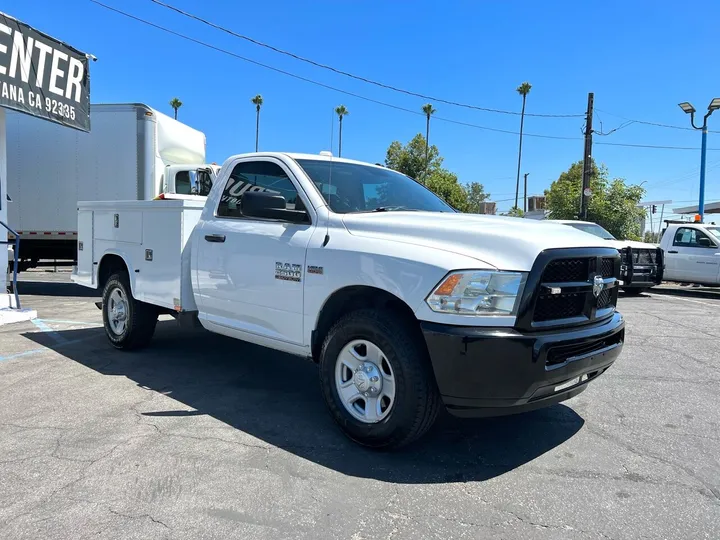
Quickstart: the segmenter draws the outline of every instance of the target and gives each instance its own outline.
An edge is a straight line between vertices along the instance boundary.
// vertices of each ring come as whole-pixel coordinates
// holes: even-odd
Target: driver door
[[[673,240],[672,249],[668,252],[673,261],[673,272],[669,277],[681,281],[695,283],[715,283],[720,269],[720,252],[716,243],[698,228],[690,227],[680,227],[677,231]]]
[[[204,223],[200,234],[196,276],[202,314],[210,322],[248,334],[249,339],[266,338],[296,346],[303,344],[303,300],[304,270],[307,247],[315,225],[311,223],[298,224],[276,219],[251,218],[242,215],[240,201],[244,193],[251,191],[264,191],[283,195],[288,209],[305,209],[310,207],[293,176],[281,161],[271,158],[247,158],[237,160],[227,181],[214,217]]]

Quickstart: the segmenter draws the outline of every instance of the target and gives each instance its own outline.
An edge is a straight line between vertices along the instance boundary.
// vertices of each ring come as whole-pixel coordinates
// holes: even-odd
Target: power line
[[[685,173],[678,177],[659,180],[655,181],[651,181],[646,184],[649,186],[653,186],[653,189],[672,185],[677,183],[696,178],[699,172],[699,168],[695,168],[691,172]],[[720,164],[720,160],[716,160],[708,164],[707,170],[710,171],[716,169]]]
[[[617,127],[607,132],[604,132],[603,127],[603,122],[600,117],[598,109],[594,109],[595,111],[595,115],[598,119],[598,123],[600,124],[600,130],[594,130],[593,133],[599,136],[609,136],[609,135],[633,124],[635,122],[631,120],[624,122]]]
[[[521,115],[520,112],[481,107],[431,96],[401,88],[353,74],[276,47],[239,33],[168,4],[159,0],[149,0],[151,2],[189,18],[238,38],[306,63],[357,80],[383,88],[408,95],[446,104],[476,110],[511,115]],[[584,116],[583,114],[553,114],[525,113],[525,116],[551,118],[576,118]]]
[[[680,203],[697,203],[698,201],[697,199],[694,199],[690,200],[681,200],[679,201],[673,200],[672,204],[674,205]],[[711,200],[706,200],[705,203],[720,202],[720,199],[713,199]]]
[[[634,123],[672,129],[694,131],[694,128],[660,123],[640,120],[628,118],[627,117],[608,112],[600,109],[596,109],[596,110],[615,117]],[[716,131],[710,131],[712,132],[719,133]]]
[[[625,147],[648,148],[661,149],[684,150],[692,150],[697,151],[700,149],[696,147],[663,146],[659,145],[651,145],[637,144],[623,143],[601,142],[597,142],[594,144],[601,145],[605,145]],[[708,151],[716,151],[720,150],[720,148],[707,148]]]
[[[376,104],[424,117],[425,113],[371,98],[345,90],[265,64],[203,41],[191,37],[105,4],[97,0],[90,0],[92,3],[136,21],[194,43],[236,58],[290,77],[334,91]],[[478,129],[516,135],[520,132],[489,127],[471,123],[459,121],[441,117],[434,116],[432,119]],[[571,140],[580,139],[577,137],[567,137],[527,133],[523,136],[564,140]]]
[[[89,1],[104,8],[139,22],[175,36],[244,61],[308,83],[360,99],[395,109],[423,116],[425,116],[424,113],[370,98],[307,78],[254,60],[225,49],[180,33],[165,27],[105,4],[96,0]],[[475,126],[484,129],[492,129],[479,126]]]
[[[375,99],[314,80],[243,56],[228,50],[180,33],[170,29],[103,3],[98,0],[89,0],[94,4],[138,22],[191,42],[263,68],[330,90],[362,100],[393,109],[424,117],[424,113],[390,103]],[[442,117],[432,116],[435,120],[473,128],[483,130],[514,135],[519,135],[519,132],[489,127],[471,123],[454,120]],[[598,145],[609,145],[623,147],[648,148],[686,150],[696,150],[698,148],[616,143],[597,142]],[[583,137],[570,137],[528,133],[524,133],[523,136],[560,140],[581,140]],[[708,148],[713,151],[720,149]]]
[[[433,116],[433,119],[464,126],[490,131],[515,135],[519,135],[519,132],[515,131],[496,128],[492,128],[475,124],[449,119],[441,117]],[[575,137],[557,136],[540,134],[526,133],[524,131],[523,136],[561,140],[580,140],[582,137]],[[403,109],[407,111],[424,116],[426,115],[421,112],[417,112],[409,109]]]

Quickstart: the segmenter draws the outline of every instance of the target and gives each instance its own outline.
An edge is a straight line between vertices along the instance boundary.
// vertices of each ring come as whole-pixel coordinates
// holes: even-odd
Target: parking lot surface
[[[201,538],[412,539],[488,538],[577,539],[720,539],[720,298],[717,294],[671,289],[620,299],[619,308],[627,319],[627,343],[617,363],[580,396],[551,408],[512,417],[461,421],[444,416],[424,440],[394,453],[365,451],[344,438],[326,412],[313,363],[205,332],[180,330],[171,319],[160,322],[152,347],[137,353],[115,352],[106,341],[92,292],[69,284],[66,274],[28,273],[20,288],[25,305],[37,309],[39,320],[0,327],[0,539],[197,539]]]

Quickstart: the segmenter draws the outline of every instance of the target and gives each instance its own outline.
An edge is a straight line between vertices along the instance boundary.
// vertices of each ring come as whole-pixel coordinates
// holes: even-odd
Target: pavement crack
[[[593,536],[597,536],[609,540],[614,540],[610,536],[601,531],[590,531],[577,528],[567,524],[559,525],[538,522],[528,518],[526,518],[511,510],[503,509],[497,509],[500,511],[511,515],[515,520],[525,524],[543,530],[553,530],[578,533]],[[508,524],[509,522],[504,523]]]
[[[393,529],[396,529],[396,521],[401,520],[410,521],[422,530],[423,529],[432,534],[436,539],[445,540],[431,529],[427,523],[423,524],[420,522],[420,518],[411,514],[399,510],[392,512],[386,509],[382,509],[379,511],[390,518]],[[432,516],[435,517],[439,517],[442,519],[446,519],[441,516]],[[422,516],[423,520],[427,518],[427,516]],[[391,535],[395,534],[391,530]]]
[[[247,448],[258,449],[268,451],[270,451],[283,448],[275,446],[258,444],[247,443],[239,441],[235,441],[213,436],[198,436],[183,434],[174,434],[165,432],[156,427],[161,436],[195,440],[200,441],[216,441]]]
[[[719,339],[720,335],[711,334],[711,333],[703,331],[695,325],[685,324],[680,322],[676,320],[666,319],[655,314],[647,312],[644,312],[645,315],[656,319],[663,322],[667,323],[675,327],[679,327],[691,330],[696,334],[700,334],[714,339],[715,340]]]
[[[702,486],[702,488],[679,483],[677,484],[686,488],[692,489],[698,493],[716,501],[720,501],[720,491],[714,486],[709,484],[689,467],[675,462],[660,455],[647,451],[642,451],[631,444],[601,429],[595,427],[589,426],[588,431],[593,434],[617,445],[631,453],[639,457],[654,460],[658,462],[663,463],[684,473]],[[642,477],[645,483],[651,482],[649,478]]]
[[[156,518],[149,514],[141,514],[137,515],[125,514],[115,510],[109,507],[109,512],[115,515],[129,519],[148,519],[154,523],[162,526],[169,530],[172,528],[162,521]]]
[[[10,427],[15,428],[22,431],[35,430],[66,430],[69,428],[54,426],[29,426],[20,424],[12,423],[0,423],[0,427]]]

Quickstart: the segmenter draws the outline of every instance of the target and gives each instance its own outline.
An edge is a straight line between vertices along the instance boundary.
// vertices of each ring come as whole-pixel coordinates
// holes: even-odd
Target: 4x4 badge
[[[597,299],[604,289],[605,285],[603,277],[600,275],[595,275],[593,281],[593,289],[592,287],[593,294]]]

